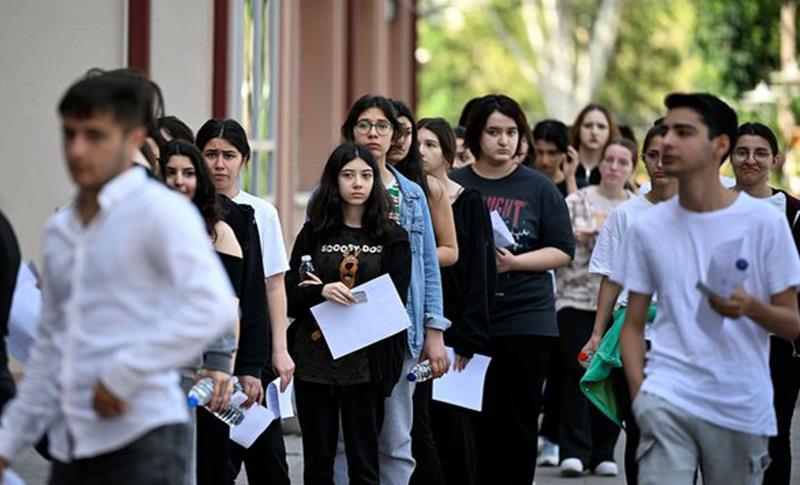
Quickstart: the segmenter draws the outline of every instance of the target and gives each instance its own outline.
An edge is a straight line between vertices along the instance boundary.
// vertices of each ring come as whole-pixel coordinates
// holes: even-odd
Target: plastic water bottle
[[[310,255],[302,255],[301,258],[301,263],[299,268],[299,272],[300,282],[305,281],[310,273],[315,275],[316,271]]]
[[[242,410],[239,406],[230,405],[222,411],[213,411],[207,407],[213,395],[214,387],[213,379],[207,377],[195,383],[188,393],[187,402],[190,408],[202,406],[218,418],[230,426],[235,426],[241,423],[244,419],[244,414]],[[242,388],[237,379],[233,377],[235,390],[241,390]]]
[[[579,364],[586,370],[589,366],[593,357],[594,353],[590,351],[586,352],[581,351],[578,355]]]
[[[408,381],[413,382],[419,383],[427,381],[433,377],[433,372],[429,360],[425,360],[425,361],[418,363],[412,367],[407,376]]]
[[[730,296],[736,288],[743,285],[746,278],[749,265],[748,261],[742,258],[740,258],[735,261],[735,271],[728,272],[722,275],[720,282],[722,286],[721,291],[723,293],[720,295],[730,299]]]

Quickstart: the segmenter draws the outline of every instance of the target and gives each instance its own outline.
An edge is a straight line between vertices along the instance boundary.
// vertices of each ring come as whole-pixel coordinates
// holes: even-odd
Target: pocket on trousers
[[[763,474],[766,469],[772,461],[770,457],[768,451],[761,454],[750,458],[750,474]]]

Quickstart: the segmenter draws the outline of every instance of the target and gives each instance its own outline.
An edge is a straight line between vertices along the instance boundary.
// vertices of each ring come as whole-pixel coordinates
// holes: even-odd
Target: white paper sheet
[[[37,286],[37,279],[27,263],[22,263],[18,273],[16,286],[12,302],[9,318],[9,333],[7,337],[7,347],[10,355],[24,364],[28,362],[30,349],[36,339],[38,322],[42,304],[41,292]]]
[[[495,246],[498,248],[506,248],[515,244],[513,236],[508,227],[498,212],[495,210],[490,213],[493,231]]]
[[[245,448],[249,448],[254,442],[267,428],[277,417],[272,411],[261,405],[254,404],[251,408],[242,409],[245,417],[243,421],[239,424],[230,428],[230,439],[239,444]],[[231,405],[240,405],[247,400],[247,396],[240,391],[236,391],[231,398]]]
[[[328,301],[310,308],[320,328],[334,359],[339,358],[404,330],[410,326],[410,320],[405,308],[389,275],[385,274],[353,289],[353,290],[367,292],[367,302],[347,306]]]
[[[715,247],[704,280],[697,283],[697,288],[705,294],[712,293],[723,298],[729,298],[736,287],[741,286],[744,282],[748,273],[748,261],[741,256],[744,244],[744,239],[735,239],[719,245]],[[744,261],[744,269],[736,268],[739,260]]]
[[[2,485],[25,485],[24,480],[15,472],[11,468],[6,468],[3,473]]]
[[[266,395],[267,408],[279,415],[283,420],[294,416],[293,400],[292,400],[294,392],[293,381],[291,381],[284,392],[280,393],[280,377],[274,380],[267,386]]]
[[[437,401],[444,402],[480,412],[482,408],[485,378],[491,358],[480,354],[475,354],[463,371],[459,372],[452,368],[443,376],[433,381],[432,398]],[[450,361],[455,364],[455,355],[452,347],[446,347]]]

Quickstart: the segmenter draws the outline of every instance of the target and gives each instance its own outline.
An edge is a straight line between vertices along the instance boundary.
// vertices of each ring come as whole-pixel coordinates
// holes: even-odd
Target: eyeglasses
[[[649,151],[645,153],[643,157],[645,161],[652,163],[654,163],[660,161],[662,156],[660,152],[653,150],[654,151]]]
[[[760,163],[764,163],[768,162],[772,155],[771,151],[763,148],[755,148],[752,152],[746,148],[738,148],[733,152],[732,157],[733,161],[739,162],[739,163],[747,161],[752,154],[753,158]]]
[[[361,120],[356,123],[355,128],[358,133],[362,135],[367,135],[374,126],[378,135],[383,136],[388,135],[392,130],[392,125],[388,121],[382,120],[378,121],[374,123],[368,120]]]

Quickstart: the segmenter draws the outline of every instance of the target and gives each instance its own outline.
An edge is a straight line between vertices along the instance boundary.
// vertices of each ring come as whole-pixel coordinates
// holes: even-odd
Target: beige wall
[[[175,115],[185,121],[195,132],[211,116],[213,44],[213,0],[157,0],[151,2],[151,27],[150,72],[151,78],[159,84],[164,95],[167,114]]]
[[[72,191],[64,166],[60,146],[60,137],[56,106],[65,88],[92,66],[112,68],[124,65],[124,0],[72,0],[65,2],[42,0],[0,0],[0,64],[2,69],[0,125],[0,208],[8,215],[18,235],[24,259],[39,259],[41,232],[53,210],[69,201]]]

